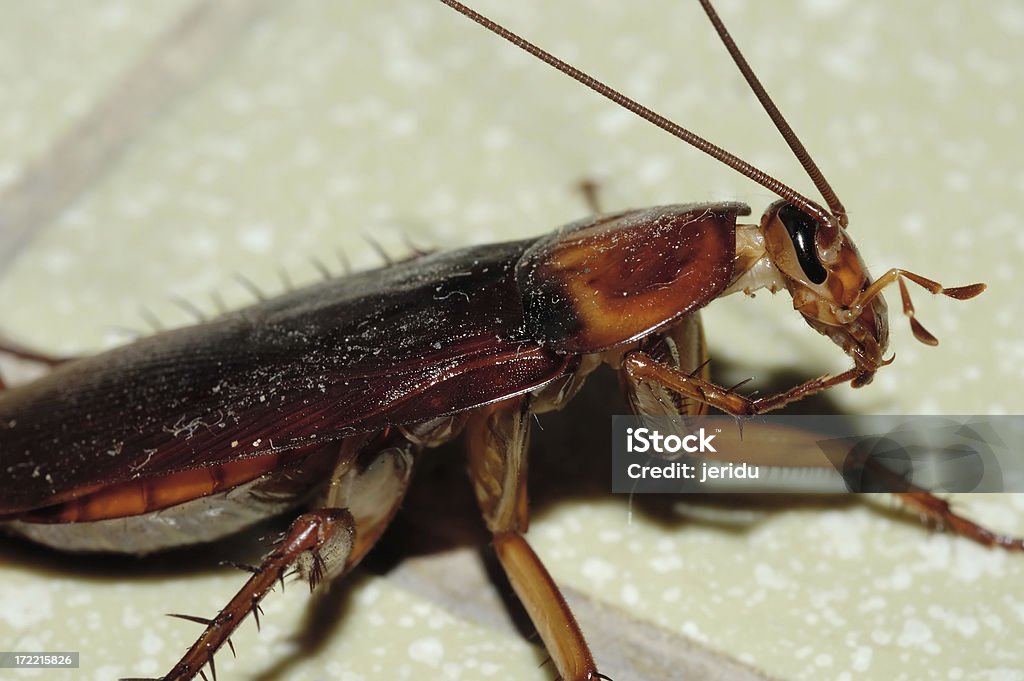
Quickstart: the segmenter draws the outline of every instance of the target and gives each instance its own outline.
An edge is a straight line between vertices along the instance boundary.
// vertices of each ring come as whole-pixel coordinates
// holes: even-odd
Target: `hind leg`
[[[26,361],[45,365],[52,368],[66,362],[76,359],[75,357],[63,357],[52,355],[37,351],[0,336],[0,354],[6,354]]]
[[[703,365],[691,369],[697,357],[692,357],[688,364],[663,353],[659,356],[648,350],[638,350],[627,356],[622,373],[623,378],[637,414],[658,416],[693,415],[699,412],[697,405],[712,406],[735,416],[758,414],[778,408],[789,402],[797,400],[853,377],[849,371],[838,376],[812,380],[786,392],[754,400],[743,397],[734,392],[734,388],[722,388],[711,383],[699,373]],[[1024,551],[1024,539],[1000,535],[954,512],[948,502],[923,489],[915,489],[897,494],[907,505],[917,510],[927,520],[937,527],[946,528],[982,545],[1000,547],[1010,551]],[[696,334],[696,328],[686,331],[687,323],[679,326],[685,333]]]
[[[61,364],[76,359],[72,357],[60,357],[33,350],[1,336],[0,337],[0,355],[6,355],[25,362],[44,365],[51,369]],[[2,374],[0,374],[0,392],[9,387],[5,381]]]
[[[281,542],[257,567],[249,568],[253,575],[212,619],[182,614],[172,616],[205,625],[205,629],[186,653],[161,681],[188,681],[198,676],[206,678],[203,668],[209,666],[215,679],[214,655],[225,643],[234,650],[230,640],[232,634],[250,613],[259,625],[260,603],[273,586],[296,569],[309,584],[312,592],[319,584],[348,573],[365,555],[384,531],[403,499],[411,477],[415,446],[396,434],[385,434],[372,438],[356,437],[343,441],[335,470],[320,503],[322,507],[303,514],[293,521]]]

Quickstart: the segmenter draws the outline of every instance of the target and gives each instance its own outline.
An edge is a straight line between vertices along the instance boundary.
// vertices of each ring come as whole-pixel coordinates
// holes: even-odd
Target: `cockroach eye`
[[[815,248],[815,236],[817,229],[817,224],[810,216],[791,205],[787,204],[780,209],[778,214],[779,218],[787,230],[795,249],[798,261],[803,271],[811,282],[815,284],[821,284],[827,279],[827,273],[818,258]]]

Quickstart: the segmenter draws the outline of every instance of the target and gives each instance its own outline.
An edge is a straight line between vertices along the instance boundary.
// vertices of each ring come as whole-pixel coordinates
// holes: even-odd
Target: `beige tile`
[[[757,215],[773,197],[615,109],[431,2],[290,4],[276,6],[132,144],[126,154],[23,251],[0,281],[0,329],[21,340],[64,352],[89,351],[119,339],[109,327],[144,327],[136,311],[143,304],[169,323],[185,323],[169,294],[206,304],[210,290],[239,303],[247,294],[230,276],[239,271],[269,291],[279,290],[278,268],[303,281],[315,276],[311,255],[338,272],[337,248],[362,268],[376,263],[363,233],[401,254],[403,236],[437,248],[539,235],[586,212],[571,185],[586,175],[602,179],[607,208],[722,199],[746,200]],[[900,265],[950,284],[987,280],[992,289],[970,304],[915,295],[920,318],[943,342],[937,349],[916,344],[894,308],[892,346],[898,358],[867,389],[834,391],[835,408],[870,413],[1021,413],[1024,345],[1017,321],[1024,245],[1016,210],[1022,187],[1020,123],[1024,17],[1015,2],[988,3],[984,11],[952,1],[901,3],[804,1],[789,3],[728,3],[721,8],[736,38],[843,198],[862,252],[876,274]],[[628,508],[626,499],[574,494],[563,504],[545,503],[530,535],[558,579],[585,593],[784,679],[1015,679],[1024,665],[1017,643],[1024,632],[1024,560],[927,532],[867,504],[751,504],[732,509],[698,504],[675,509],[672,523]],[[498,3],[479,5],[546,46],[799,187],[809,186],[736,76],[697,10],[688,3],[658,3],[642,10],[624,3]],[[295,664],[283,663],[308,598],[299,587],[269,598],[261,636],[248,623],[236,641],[243,659],[217,658],[220,679],[254,678],[280,664],[280,678],[550,678],[555,674],[519,639],[453,618],[444,609],[385,580],[365,579],[354,591],[343,620],[322,650]],[[85,679],[162,673],[189,642],[191,626],[159,616],[168,611],[212,613],[241,580],[233,572],[135,580],[69,573],[22,561],[2,568],[0,631],[17,648],[81,648]],[[103,11],[78,6],[41,29],[28,4],[18,10],[40,37],[0,40],[17,59],[47,61],[46,76],[18,86],[34,104],[17,115],[40,123],[14,136],[8,163],[20,168],[68,126],[69,111],[45,103],[65,102],[70,82],[86,108],[176,14],[173,8],[122,10],[139,30],[77,50],[66,45]],[[841,354],[796,318],[783,296],[716,301],[704,315],[712,354],[742,377],[785,369],[807,376],[846,367]],[[964,507],[1005,530],[1024,534],[1020,497],[972,498]]]

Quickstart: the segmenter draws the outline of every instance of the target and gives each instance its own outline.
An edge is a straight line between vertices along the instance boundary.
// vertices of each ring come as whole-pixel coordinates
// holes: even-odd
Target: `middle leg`
[[[526,457],[530,418],[529,397],[523,396],[484,407],[471,418],[466,428],[470,476],[488,529],[492,532],[495,549],[504,571],[537,630],[561,677],[564,681],[590,681],[601,678],[581,630],[558,587],[523,535],[527,530],[529,519],[526,484]]]

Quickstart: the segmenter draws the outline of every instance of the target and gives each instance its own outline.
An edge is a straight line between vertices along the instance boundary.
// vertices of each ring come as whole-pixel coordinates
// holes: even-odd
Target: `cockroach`
[[[195,678],[282,575],[295,568],[314,586],[349,572],[370,549],[399,507],[421,451],[464,435],[472,483],[499,558],[563,679],[600,678],[580,630],[551,578],[523,536],[528,524],[524,471],[531,415],[562,408],[600,363],[618,368],[634,409],[642,413],[699,413],[711,406],[739,416],[769,411],[843,383],[864,386],[887,363],[888,319],[881,289],[896,283],[916,338],[930,344],[935,340],[915,318],[905,280],[959,300],[980,294],[983,284],[948,288],[914,273],[894,269],[873,281],[847,233],[846,211],[746,65],[708,2],[701,2],[744,75],[825,199],[826,208],[454,2],[441,0],[526,50],[779,194],[757,225],[736,224],[750,209],[739,203],[688,204],[602,214],[569,225],[547,236],[424,256],[297,290],[191,327],[166,331],[99,355],[65,362],[7,343],[6,353],[55,365],[46,377],[0,391],[0,514],[6,530],[67,551],[112,551],[142,554],[223,538],[271,514],[298,512],[287,534],[219,613],[209,618],[193,616],[206,630],[164,679]],[[722,295],[763,289],[788,292],[806,322],[842,348],[854,367],[755,400],[711,382],[698,310]],[[933,495],[904,497],[926,516],[981,543],[1020,551],[1021,541],[996,535],[959,516]]]

